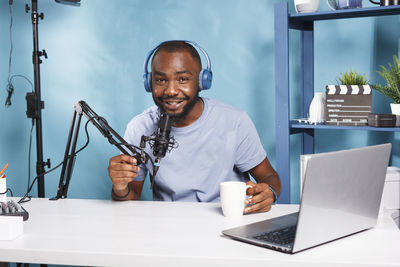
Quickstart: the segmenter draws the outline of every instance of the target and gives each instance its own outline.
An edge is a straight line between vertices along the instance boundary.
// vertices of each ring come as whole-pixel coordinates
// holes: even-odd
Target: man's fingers
[[[110,170],[115,171],[124,171],[139,172],[140,168],[138,166],[124,163],[117,163],[119,164],[110,165]]]
[[[270,210],[272,202],[267,199],[250,206],[249,206],[245,208],[245,213],[260,212],[265,212]]]
[[[110,171],[110,175],[112,178],[113,179],[117,179],[126,178],[131,180],[131,179],[136,177],[137,175],[137,173],[136,172],[128,171]]]
[[[255,194],[261,193],[268,190],[269,189],[267,184],[263,183],[259,183],[261,184],[253,184],[251,189],[250,187],[247,192],[252,195],[257,195]]]
[[[123,154],[114,157],[110,159],[110,165],[118,164],[122,163],[131,164],[136,164],[137,162],[137,161],[134,157],[127,155]]]

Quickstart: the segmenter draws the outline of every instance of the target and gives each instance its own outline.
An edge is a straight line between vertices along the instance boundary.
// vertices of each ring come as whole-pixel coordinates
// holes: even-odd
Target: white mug
[[[222,182],[220,185],[220,196],[222,209],[224,216],[229,217],[235,217],[242,216],[244,211],[245,206],[246,192],[247,189],[253,187],[243,182],[235,181],[230,181],[226,182]]]
[[[320,0],[294,0],[294,5],[297,13],[304,13],[311,12],[315,12],[317,11],[319,6]]]

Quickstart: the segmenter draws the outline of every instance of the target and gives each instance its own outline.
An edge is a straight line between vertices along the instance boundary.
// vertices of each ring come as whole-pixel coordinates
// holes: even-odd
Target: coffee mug
[[[226,182],[222,182],[220,185],[220,196],[222,209],[224,216],[229,217],[235,217],[242,216],[244,211],[245,205],[246,193],[247,189],[253,187],[243,182],[233,181]]]
[[[320,0],[294,0],[294,5],[297,13],[302,13],[315,12],[317,11],[319,6]]]

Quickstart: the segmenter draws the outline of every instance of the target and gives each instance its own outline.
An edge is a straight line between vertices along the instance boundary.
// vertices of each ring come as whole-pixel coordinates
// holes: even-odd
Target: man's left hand
[[[259,183],[255,184],[254,182],[250,181],[249,181],[245,184],[252,186],[252,187],[247,189],[247,195],[248,195],[252,196],[244,201],[246,206],[244,212],[247,213],[252,213],[265,212],[270,210],[271,206],[274,201],[274,195],[272,191],[270,189],[268,184],[264,183]]]

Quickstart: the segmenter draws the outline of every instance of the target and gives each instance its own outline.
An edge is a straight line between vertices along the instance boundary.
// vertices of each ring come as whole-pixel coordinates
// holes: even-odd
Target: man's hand
[[[252,186],[252,187],[247,189],[247,195],[251,195],[251,198],[246,199],[245,202],[246,206],[244,212],[247,213],[265,212],[270,210],[271,206],[274,201],[274,196],[273,192],[269,189],[269,185],[265,183],[260,183],[256,184],[251,181],[249,181],[245,184]]]
[[[125,155],[119,155],[110,159],[108,168],[108,172],[113,184],[114,189],[116,193],[127,190],[128,185],[133,179],[133,178],[137,176],[140,169],[139,167],[135,165],[137,162],[135,158],[131,156]]]

